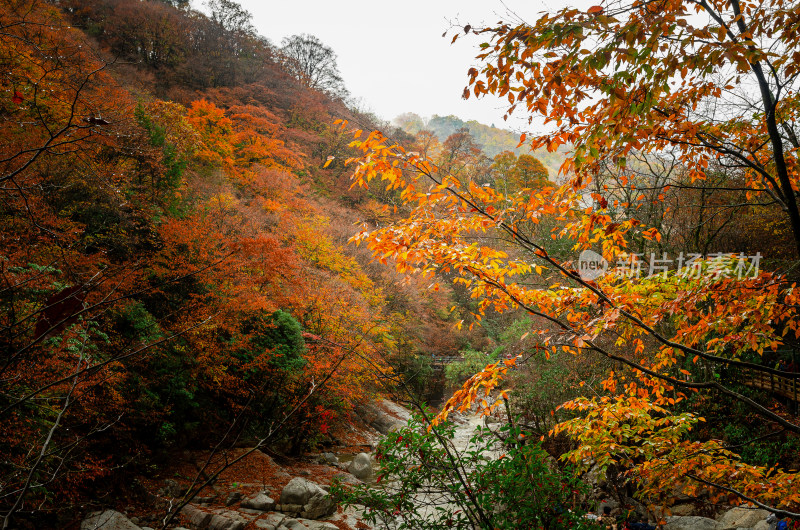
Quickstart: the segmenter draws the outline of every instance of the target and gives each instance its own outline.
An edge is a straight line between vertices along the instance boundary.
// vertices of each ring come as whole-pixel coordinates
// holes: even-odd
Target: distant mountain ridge
[[[442,141],[462,128],[467,128],[487,156],[492,157],[504,151],[511,151],[518,155],[523,154],[530,154],[528,147],[524,145],[518,148],[519,134],[508,130],[484,124],[474,120],[465,121],[454,115],[444,116],[434,115],[427,121],[415,113],[410,112],[399,115],[392,122],[410,134],[415,135],[421,130],[431,130]],[[555,152],[551,153],[544,149],[535,150],[532,154],[543,163],[549,172],[551,180],[555,178],[561,165],[567,156],[567,149],[562,147]]]

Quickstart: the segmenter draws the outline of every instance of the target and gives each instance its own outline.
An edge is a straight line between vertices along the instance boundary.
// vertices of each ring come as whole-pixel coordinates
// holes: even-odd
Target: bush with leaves
[[[450,421],[431,427],[426,417],[415,415],[404,428],[391,433],[380,442],[376,454],[380,467],[375,486],[361,485],[351,490],[337,484],[331,491],[345,504],[365,506],[365,521],[378,527],[405,529],[470,529],[487,528],[586,529],[601,528],[584,517],[575,505],[585,487],[569,471],[560,469],[538,443],[530,442],[528,437],[516,427],[508,423],[496,431],[478,427],[464,448],[456,446],[456,427]]]

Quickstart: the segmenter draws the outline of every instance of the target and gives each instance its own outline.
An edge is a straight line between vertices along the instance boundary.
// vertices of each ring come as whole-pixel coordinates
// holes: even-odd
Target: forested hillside
[[[551,153],[546,149],[539,149],[531,153],[528,145],[520,145],[520,135],[505,129],[480,123],[474,120],[465,121],[455,116],[442,116],[434,115],[427,121],[413,112],[408,112],[396,117],[392,122],[410,134],[415,135],[421,131],[426,130],[433,132],[440,141],[445,141],[448,137],[465,128],[474,139],[476,143],[488,157],[492,158],[505,151],[510,151],[517,155],[532,155],[542,162],[548,170],[551,179],[555,180],[569,151],[568,146],[560,146],[556,151]]]
[[[426,281],[401,282],[402,276],[370,264],[366,252],[346,243],[361,219],[381,220],[392,193],[367,194],[350,191],[349,173],[338,163],[322,169],[327,156],[347,157],[349,138],[331,124],[342,117],[371,128],[373,118],[351,113],[327,78],[316,84],[292,71],[293,57],[254,32],[246,11],[226,0],[210,2],[210,16],[160,2],[84,1],[51,3],[36,0],[5,2],[0,12],[2,77],[2,262],[2,418],[0,431],[2,511],[8,521],[31,520],[45,528],[104,490],[113,490],[176,450],[255,441],[291,453],[303,452],[352,420],[353,409],[392,385],[379,374],[412,365],[418,355],[447,354],[482,335],[449,330],[457,313],[449,313],[452,290],[428,291]],[[298,36],[300,44],[326,50],[318,40]]]

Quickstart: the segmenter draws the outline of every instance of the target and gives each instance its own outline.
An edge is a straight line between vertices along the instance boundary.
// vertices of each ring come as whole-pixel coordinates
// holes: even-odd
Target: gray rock
[[[323,521],[318,521],[303,519],[298,519],[304,526],[306,528],[310,530],[338,530],[338,527],[332,523]]]
[[[356,412],[368,425],[372,427],[380,433],[385,435],[394,430],[403,427],[411,416],[410,412],[402,406],[387,400],[381,400],[380,402],[367,404],[357,408]]]
[[[177,481],[170,479],[164,480],[165,486],[158,491],[159,495],[167,497],[181,498],[185,495],[187,491],[186,487],[180,485]]]
[[[304,478],[294,477],[283,489],[280,496],[280,505],[292,504],[297,505],[305,505],[309,499],[319,492],[325,493],[319,485]]]
[[[322,492],[314,495],[304,506],[304,508],[301,514],[303,518],[312,519],[318,519],[325,517],[334,513],[336,509],[336,505],[327,492]]]
[[[693,514],[695,510],[694,504],[679,504],[671,507],[670,508],[671,515],[678,516],[688,516]]]
[[[332,514],[335,510],[335,504],[326,491],[319,485],[306,479],[296,477],[289,482],[284,488],[280,497],[280,510],[284,512],[293,513],[298,513],[303,517],[309,519],[317,519]],[[299,505],[301,510],[286,509],[291,505]]]
[[[207,527],[208,530],[243,530],[247,523],[231,516],[234,514],[226,513],[225,514],[219,513],[212,515]]]
[[[274,499],[262,492],[248,498],[241,502],[241,507],[244,508],[262,511],[271,511],[275,509],[276,503]]]
[[[215,498],[214,496],[205,496],[203,497],[194,497],[192,500],[193,503],[198,504],[208,504],[213,502]]]
[[[766,520],[762,520],[757,523],[753,528],[753,530],[771,530],[770,525]]]
[[[332,479],[341,483],[341,484],[348,485],[357,486],[363,483],[357,479],[352,475],[348,473],[340,473],[333,476]]]
[[[599,484],[605,481],[605,472],[595,463],[583,476],[583,480],[587,483],[594,486]]]
[[[140,527],[131,522],[126,516],[119,512],[112,510],[106,510],[102,512],[95,512],[89,515],[81,524],[80,530],[94,530],[98,529],[109,530],[140,530]]]
[[[323,452],[323,457],[326,462],[333,465],[339,463],[339,459],[338,458],[335,454],[328,452],[324,453]]]
[[[666,518],[667,523],[664,528],[664,530],[721,530],[718,522],[712,519],[696,516],[670,516]]]
[[[372,477],[373,473],[370,456],[365,453],[358,453],[348,467],[348,471],[353,475],[362,480],[367,480]]]
[[[752,509],[736,507],[724,513],[718,520],[720,524],[720,530],[732,530],[738,528],[753,528],[759,522],[765,520],[769,516],[770,512],[762,509]]]
[[[240,492],[231,492],[228,496],[225,503],[226,506],[230,506],[240,501],[242,497],[242,493]]]
[[[269,513],[255,521],[255,526],[260,529],[269,530],[274,530],[278,528],[283,522],[287,517],[281,514],[275,513]]]
[[[188,504],[180,511],[190,519],[190,524],[193,528],[200,529],[205,529],[209,524],[213,516],[213,514],[204,511],[191,504]]]

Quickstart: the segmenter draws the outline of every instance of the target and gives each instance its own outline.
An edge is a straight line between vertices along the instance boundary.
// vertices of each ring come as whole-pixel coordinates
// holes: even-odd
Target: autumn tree
[[[764,3],[699,1],[625,2],[596,5],[584,11],[569,7],[529,23],[462,29],[484,37],[481,67],[471,69],[465,96],[494,94],[509,100],[509,113],[520,109],[553,125],[553,132],[527,139],[532,149],[573,145],[574,151],[562,167],[567,184],[506,196],[496,188],[475,185],[416,153],[407,152],[376,132],[355,143],[364,153],[354,175],[358,186],[379,178],[401,189],[412,212],[407,219],[353,238],[369,245],[378,260],[394,259],[398,270],[426,274],[453,270],[479,301],[476,319],[489,311],[523,310],[548,322],[548,329],[532,329],[542,336],[536,352],[566,351],[590,361],[600,358],[615,363],[596,392],[563,405],[577,416],[555,427],[554,433],[568,433],[579,445],[565,457],[578,465],[597,462],[602,468],[621,469],[642,500],[665,504],[677,490],[693,496],[707,487],[716,501],[738,498],[782,515],[799,516],[798,473],[749,463],[718,440],[693,436],[704,420],[686,397],[737,402],[779,429],[800,435],[797,419],[774,406],[771,395],[754,396],[741,390],[750,377],[781,377],[795,384],[800,373],[774,364],[780,348],[790,348],[800,334],[795,285],[783,274],[753,267],[759,256],[727,254],[654,269],[629,247],[631,240],[647,240],[655,251],[662,234],[633,216],[613,216],[616,197],[587,188],[605,163],[626,171],[633,155],[672,154],[689,183],[710,178],[716,166],[738,173],[746,198],[776,202],[791,227],[792,247],[800,250],[800,221],[796,198],[797,55],[800,51],[794,8],[779,1]],[[468,381],[445,408],[466,407],[497,385],[510,362],[491,365]],[[558,259],[527,226],[548,215],[563,220],[551,236],[571,242],[574,259]],[[595,250],[609,266],[609,274],[582,278],[575,259],[583,250]],[[515,250],[489,243],[474,236],[487,233],[514,244]]]
[[[283,39],[280,50],[283,60],[283,67],[302,84],[313,89],[323,91],[340,98],[345,97],[347,93],[336,62],[336,53],[313,35],[301,34]]]

